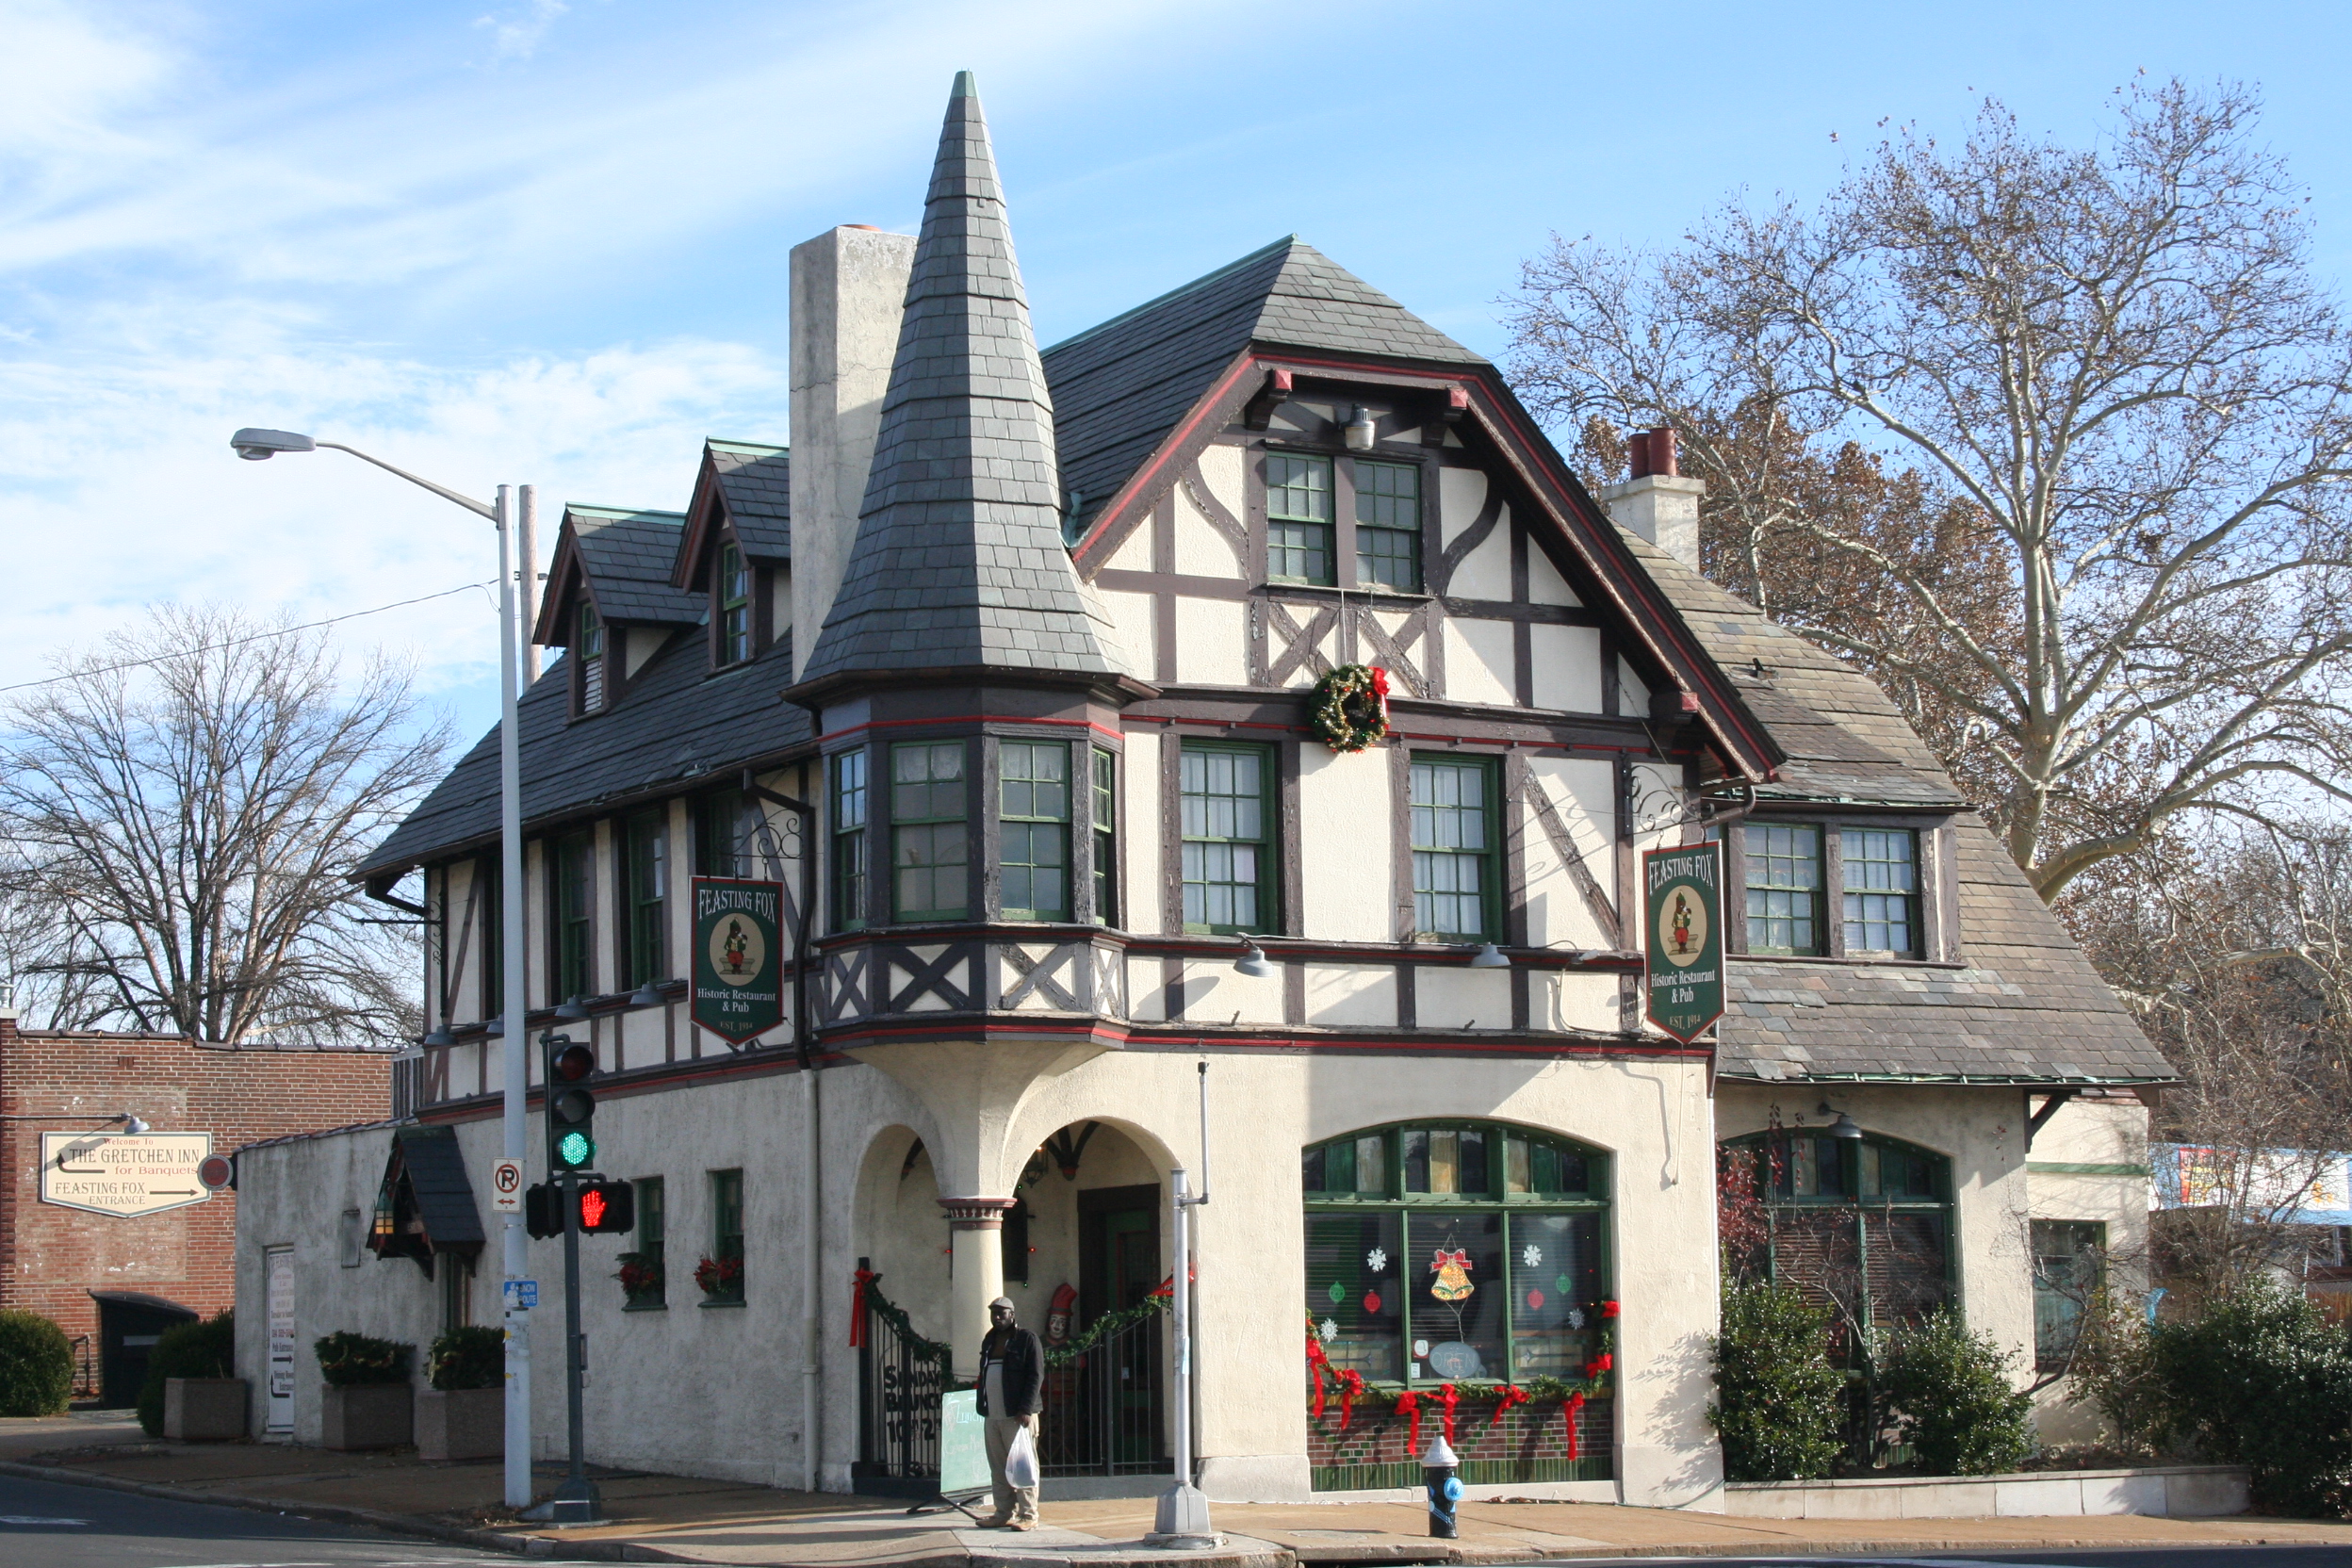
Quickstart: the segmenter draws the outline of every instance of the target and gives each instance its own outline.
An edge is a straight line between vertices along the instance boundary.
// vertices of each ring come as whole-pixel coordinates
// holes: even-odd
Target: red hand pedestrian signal
[[[633,1186],[629,1183],[598,1181],[582,1184],[576,1189],[576,1221],[580,1233],[592,1235],[626,1233],[633,1229],[635,1214],[635,1196]]]
[[[583,1229],[593,1231],[600,1229],[608,1205],[607,1200],[599,1189],[591,1187],[580,1196],[580,1214]]]

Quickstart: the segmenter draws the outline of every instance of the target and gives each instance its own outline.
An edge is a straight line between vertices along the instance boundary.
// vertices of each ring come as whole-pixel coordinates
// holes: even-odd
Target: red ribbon
[[[1337,1369],[1336,1374],[1340,1381],[1341,1413],[1339,1429],[1343,1431],[1348,1429],[1351,1421],[1352,1404],[1364,1392],[1364,1380],[1361,1373],[1351,1368]]]
[[[1507,1413],[1517,1406],[1527,1403],[1530,1397],[1525,1391],[1514,1385],[1505,1384],[1500,1391],[1499,1401],[1490,1422],[1490,1426],[1498,1426]]]
[[[1408,1417],[1410,1425],[1408,1447],[1410,1458],[1417,1456],[1420,1447],[1419,1435],[1421,1417],[1421,1398],[1415,1392],[1408,1390],[1398,1395],[1396,1409]]]
[[[1456,1413],[1459,1397],[1455,1385],[1451,1382],[1443,1383],[1435,1402],[1441,1405],[1443,1413],[1442,1426],[1445,1438],[1449,1446],[1453,1444],[1456,1433]]]
[[[855,1271],[849,1343],[851,1348],[861,1348],[865,1342],[866,1296],[868,1285],[878,1277],[874,1271],[861,1267]]]
[[[1584,1374],[1589,1380],[1611,1370],[1613,1366],[1613,1356],[1608,1352],[1604,1352],[1585,1365]]]
[[[1585,1403],[1585,1396],[1580,1392],[1571,1394],[1563,1403],[1563,1417],[1566,1429],[1566,1459],[1574,1461],[1579,1458],[1579,1442],[1576,1416]]]
[[[1614,1319],[1620,1315],[1620,1303],[1615,1300],[1602,1300],[1599,1304],[1600,1316],[1604,1319]]]
[[[1313,1377],[1315,1389],[1313,1408],[1313,1415],[1319,1420],[1324,1416],[1326,1405],[1325,1371],[1329,1365],[1328,1355],[1318,1338],[1311,1330],[1306,1338],[1306,1357]]]
[[[1371,678],[1374,691],[1383,699],[1390,695],[1390,682],[1388,674],[1384,667],[1373,666],[1371,670]]]

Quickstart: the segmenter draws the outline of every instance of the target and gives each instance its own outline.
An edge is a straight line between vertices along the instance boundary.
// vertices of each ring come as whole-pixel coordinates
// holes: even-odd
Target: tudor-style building
[[[710,441],[683,513],[567,508],[535,640],[568,651],[521,708],[533,1034],[566,1007],[599,1054],[598,1166],[639,1184],[639,1232],[590,1246],[591,1449],[600,1461],[831,1489],[908,1483],[924,1466],[930,1335],[969,1373],[989,1298],[1009,1293],[1035,1325],[1108,1335],[1058,1367],[1046,1430],[1047,1489],[1164,1485],[1168,1349],[1148,1305],[1166,1277],[1167,1171],[1201,1166],[1196,1099],[1208,1063],[1210,1203],[1199,1215],[1200,1483],[1215,1497],[1391,1489],[1418,1479],[1393,1396],[1460,1396],[1472,1489],[1706,1506],[1721,1487],[1705,1347],[1716,1318],[1718,1149],[1772,1135],[1764,1196],[1784,1276],[1844,1269],[1876,1320],[1952,1301],[2008,1344],[2034,1343],[2035,1222],[2125,1228],[2145,1220],[2143,1093],[2168,1074],[1883,694],[1696,573],[1696,484],[1674,474],[1669,435],[1644,442],[1644,471],[1595,502],[1489,365],[1294,237],[1037,353],[977,98],[958,78],[918,238],[841,227],[793,251],[792,449]],[[498,1151],[496,737],[484,739],[369,860],[371,885],[423,875],[430,1043],[411,1063],[414,1109],[483,1168]],[[243,1256],[293,1247],[302,1340],[338,1327],[426,1337],[446,1298],[334,1266],[328,1217],[384,1168],[381,1134],[259,1149],[241,1171]],[[1635,871],[1641,850],[1712,835],[1727,845],[1730,1012],[1690,1046],[1642,1022]],[[782,880],[800,970],[783,1026],[737,1049],[692,1023],[685,1002],[692,873]],[[1387,671],[1394,728],[1378,747],[1343,755],[1311,730],[1307,694],[1324,672],[1359,662]],[[2079,1156],[2044,1174],[2027,1153],[2037,1133]],[[1489,1422],[1500,1383],[1536,1396]],[[548,1444],[562,1390],[540,1379]]]

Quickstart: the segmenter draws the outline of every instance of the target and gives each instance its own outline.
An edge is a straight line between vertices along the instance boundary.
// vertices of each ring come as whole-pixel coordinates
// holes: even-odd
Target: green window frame
[[[1822,853],[1824,833],[1820,824],[1747,823],[1742,826],[1748,952],[1789,956],[1821,956],[1825,950]]]
[[[2033,1264],[2035,1364],[2036,1371],[2063,1371],[2069,1368],[2088,1306],[2106,1282],[2107,1228],[2103,1222],[2033,1218],[2029,1223]]]
[[[1499,810],[1496,799],[1496,772],[1493,759],[1414,756],[1410,764],[1409,839],[1413,868],[1416,932],[1428,938],[1462,942],[1499,940],[1501,898]]]
[[[832,819],[833,928],[838,931],[860,930],[867,924],[870,896],[868,755],[862,747],[837,754],[829,760]]]
[[[966,742],[960,741],[901,743],[891,746],[892,898],[894,918],[901,922],[963,920],[970,914],[970,846]]]
[[[745,1260],[743,1171],[740,1168],[711,1170],[709,1175],[711,1208],[711,1257],[716,1260]],[[733,1285],[709,1298],[713,1301],[741,1301],[743,1298],[744,1274],[739,1274]]]
[[[1001,906],[1004,920],[1066,922],[1071,913],[1069,842],[1070,809],[1070,745],[1065,742],[1004,741],[998,743]]]
[[[1091,751],[1092,817],[1092,838],[1093,921],[1101,925],[1118,924],[1117,827],[1117,754],[1096,746]]]
[[[1182,920],[1186,932],[1226,934],[1264,933],[1279,926],[1273,831],[1275,766],[1271,747],[1248,743],[1184,741],[1179,751]]]
[[[666,1209],[664,1178],[656,1176],[634,1179],[635,1224],[630,1250],[618,1260],[624,1263],[633,1262],[651,1269],[651,1282],[642,1290],[626,1293],[625,1310],[652,1310],[666,1307]]]
[[[1356,573],[1359,583],[1415,593],[1421,588],[1421,472],[1417,465],[1359,461],[1354,464],[1356,525]]]
[[[1916,957],[1919,953],[1920,924],[1919,900],[1918,834],[1912,829],[1848,826],[1839,829],[1844,953],[1853,956]]]
[[[1602,1302],[1613,1298],[1608,1245],[1610,1168],[1607,1153],[1559,1135],[1502,1122],[1444,1119],[1359,1130],[1303,1150],[1302,1182],[1307,1234],[1306,1307],[1331,1364],[1385,1386],[1425,1386],[1463,1380],[1514,1381],[1542,1376],[1576,1380],[1603,1342]]]
[[[697,875],[735,878],[746,875],[742,852],[746,800],[741,789],[729,788],[709,792],[696,798],[694,805],[694,865]]]
[[[739,546],[731,542],[721,545],[717,572],[719,662],[722,666],[745,662],[752,657],[754,627],[752,595],[752,571]]]
[[[482,980],[480,1016],[485,1020],[501,1017],[504,1007],[503,983],[504,968],[504,911],[501,863],[496,855],[475,860],[475,877],[481,890],[477,903],[480,920],[481,947],[480,971]]]
[[[594,890],[594,832],[582,830],[558,837],[552,843],[555,964],[549,976],[552,986],[551,1004],[593,993]]]
[[[627,819],[625,873],[629,916],[628,941],[629,971],[622,980],[624,989],[669,979],[667,956],[666,888],[667,838],[665,809],[636,812]]]
[[[1326,585],[1334,584],[1333,463],[1329,457],[1275,451],[1266,455],[1266,487],[1267,516],[1267,576],[1271,580]]]
[[[579,661],[580,683],[578,690],[579,711],[584,715],[604,710],[607,694],[605,650],[605,628],[594,605],[583,600],[578,607],[574,650]]]
[[[1736,1275],[1795,1286],[1818,1303],[1838,1309],[1831,1328],[1834,1350],[1847,1359],[1857,1353],[1853,1331],[1919,1322],[1954,1300],[1952,1176],[1951,1159],[1931,1150],[1883,1136],[1838,1137],[1821,1127],[1780,1128],[1725,1142],[1719,1151],[1719,1163],[1725,1171],[1725,1260]]]

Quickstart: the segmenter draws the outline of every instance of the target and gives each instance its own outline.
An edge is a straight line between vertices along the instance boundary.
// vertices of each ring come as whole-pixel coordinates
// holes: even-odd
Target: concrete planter
[[[192,1442],[238,1440],[246,1434],[248,1408],[247,1385],[243,1379],[166,1379],[163,1434],[168,1440]]]
[[[411,1443],[414,1429],[413,1390],[404,1383],[324,1387],[322,1446],[342,1451],[392,1447]]]
[[[415,1439],[420,1459],[433,1463],[497,1458],[503,1456],[504,1390],[497,1387],[449,1391],[424,1389],[416,1393]]]
[[[2106,1515],[2133,1514],[2164,1517],[2209,1517],[2243,1513],[2249,1507],[2249,1472],[2244,1467],[2213,1465],[2007,1474],[1983,1477],[1912,1477],[1771,1483],[1729,1483],[1724,1490],[1724,1512],[1737,1516],[1790,1519],[1871,1519]]]

